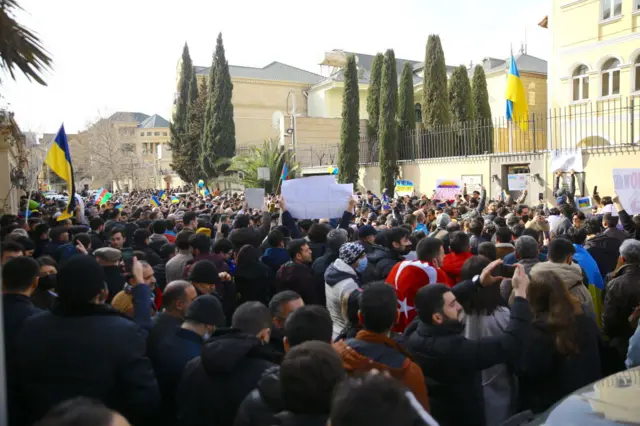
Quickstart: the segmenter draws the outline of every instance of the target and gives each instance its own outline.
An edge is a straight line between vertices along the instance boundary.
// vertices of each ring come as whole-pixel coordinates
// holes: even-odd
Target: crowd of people
[[[343,217],[321,219],[293,218],[283,197],[267,196],[262,209],[250,209],[241,194],[133,192],[100,204],[91,196],[79,197],[72,219],[58,220],[65,203],[33,196],[28,215],[0,217],[4,338],[9,425],[68,426],[72,425],[263,426],[376,426],[497,426],[516,415],[541,413],[572,392],[610,374],[640,365],[640,216],[630,217],[617,197],[593,196],[594,209],[586,213],[575,206],[574,185],[561,189],[558,175],[551,209],[543,199],[537,206],[524,205],[525,197],[488,200],[485,189],[456,195],[454,200],[429,199],[426,195],[393,198],[366,191],[344,201]]]

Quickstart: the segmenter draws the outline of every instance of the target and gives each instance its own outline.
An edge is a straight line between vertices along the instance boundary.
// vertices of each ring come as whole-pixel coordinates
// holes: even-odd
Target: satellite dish
[[[280,111],[274,111],[272,115],[272,122],[271,127],[275,129],[280,130],[282,124],[284,119],[284,114]]]

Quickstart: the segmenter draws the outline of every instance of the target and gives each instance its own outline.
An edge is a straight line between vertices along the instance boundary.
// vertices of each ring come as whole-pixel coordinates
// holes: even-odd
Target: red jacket
[[[403,261],[396,264],[392,269],[385,282],[391,285],[395,288],[398,300],[398,309],[400,312],[400,318],[393,330],[397,332],[402,332],[416,316],[414,301],[415,296],[419,289],[431,283],[443,283],[451,287],[452,283],[443,270],[431,266],[428,262],[414,261]]]
[[[442,268],[450,278],[453,282],[454,285],[458,283],[460,278],[461,269],[466,260],[473,256],[470,252],[457,253],[452,252],[445,256]]]

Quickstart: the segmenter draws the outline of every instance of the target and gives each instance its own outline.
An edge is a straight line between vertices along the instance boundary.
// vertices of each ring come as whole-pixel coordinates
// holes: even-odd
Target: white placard
[[[527,180],[528,174],[508,174],[508,187],[509,191],[522,191],[527,189]]]
[[[640,213],[640,169],[636,168],[637,169],[613,169],[613,176],[615,192],[618,194],[622,206],[627,213],[632,214],[636,214]]]
[[[254,209],[262,209],[264,205],[265,188],[246,188],[244,192],[245,200],[249,208]]]
[[[569,151],[551,151],[551,171],[555,173],[559,170],[567,172],[573,170],[576,172],[584,172],[582,150],[580,149]]]
[[[349,200],[353,193],[353,184],[335,184],[335,176],[318,176],[306,178],[289,180],[282,183],[282,194],[285,199],[288,210],[294,218],[301,219],[319,219],[326,218],[328,219],[341,217],[348,205]]]
[[[467,193],[471,194],[475,191],[481,192],[483,177],[480,173],[480,175],[461,175],[461,179],[467,187]]]

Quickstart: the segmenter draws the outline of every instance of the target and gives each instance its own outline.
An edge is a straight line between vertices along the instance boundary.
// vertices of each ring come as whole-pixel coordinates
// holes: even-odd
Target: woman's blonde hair
[[[112,300],[111,304],[113,308],[117,310],[123,314],[129,316],[133,316],[133,298],[131,294],[124,291],[124,290],[117,293]]]

